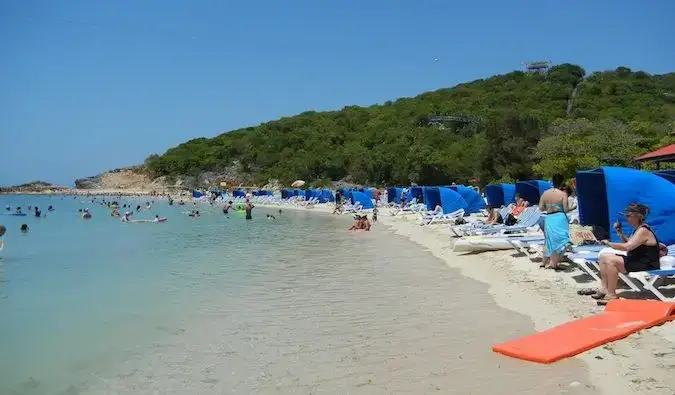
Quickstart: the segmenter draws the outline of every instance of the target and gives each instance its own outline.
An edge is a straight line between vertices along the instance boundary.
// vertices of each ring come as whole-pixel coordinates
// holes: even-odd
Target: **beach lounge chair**
[[[483,220],[481,219],[474,218],[474,222],[469,223],[465,224],[452,226],[448,228],[449,233],[454,237],[460,237],[468,235],[472,230],[479,229],[486,229],[491,227],[495,225],[489,225],[483,222]],[[510,205],[502,207],[499,211],[501,217],[504,218],[510,213],[514,206],[515,205],[511,204]]]
[[[359,201],[357,201],[353,204],[349,204],[344,206],[344,210],[343,213],[358,213],[362,211],[362,207],[363,207]]]
[[[439,224],[453,221],[464,216],[465,211],[462,209],[460,209],[450,213],[444,214],[442,209],[440,206],[436,206],[438,210],[434,210],[431,214],[428,214],[420,218],[420,225],[422,226],[435,224]]]
[[[434,217],[427,225],[437,224],[441,224],[455,221],[459,218],[462,218],[465,214],[464,209],[459,209],[453,212],[444,214],[443,213],[439,215]]]
[[[523,211],[516,224],[512,226],[500,225],[495,225],[490,227],[471,229],[465,231],[465,235],[477,235],[500,234],[504,234],[508,232],[526,232],[528,229],[537,225],[542,214],[536,206],[531,206]]]
[[[668,298],[661,293],[658,288],[665,279],[669,277],[675,276],[675,268],[662,268],[664,269],[628,273],[628,276],[639,281],[645,290],[650,291],[655,296],[662,301],[674,301],[675,297]],[[675,244],[668,247],[668,255],[675,257]]]
[[[634,291],[639,293],[640,289],[632,279],[638,280],[645,289],[651,291],[655,296],[661,300],[666,300],[664,296],[657,289],[660,281],[667,277],[674,275],[675,272],[671,273],[674,269],[657,270],[638,272],[632,272],[627,274],[619,273],[619,278]],[[590,276],[599,283],[601,282],[600,278],[596,272],[600,271],[598,260],[599,260],[599,251],[607,247],[599,245],[597,246],[583,246],[575,248],[572,253],[566,256],[584,272]],[[675,256],[675,245],[668,246],[668,255]]]

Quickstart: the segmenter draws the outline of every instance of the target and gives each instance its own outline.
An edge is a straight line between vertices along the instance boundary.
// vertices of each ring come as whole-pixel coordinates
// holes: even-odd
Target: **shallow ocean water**
[[[203,216],[197,220],[180,213],[191,208],[158,204],[138,217],[151,218],[156,213],[170,218],[164,224],[123,224],[109,216],[108,210],[94,203],[81,203],[82,198],[1,196],[0,206],[37,204],[45,211],[50,204],[57,208],[45,218],[0,216],[0,222],[9,228],[0,263],[0,394],[175,394],[324,393],[328,394],[445,393],[595,393],[585,385],[570,389],[571,381],[589,382],[583,365],[572,359],[548,367],[517,361],[491,353],[491,344],[531,332],[533,325],[527,318],[498,307],[488,294],[486,285],[461,276],[419,246],[378,226],[370,233],[346,233],[347,219],[305,212],[283,211],[275,221],[265,219],[265,213],[277,210],[256,208],[252,222],[235,213],[225,217],[218,209],[200,206]],[[77,214],[78,207],[93,210],[93,220],[83,221]],[[19,225],[25,222],[32,228],[27,235],[19,235]]]

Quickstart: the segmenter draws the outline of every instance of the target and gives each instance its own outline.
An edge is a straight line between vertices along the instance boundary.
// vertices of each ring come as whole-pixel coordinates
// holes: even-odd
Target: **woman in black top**
[[[654,232],[645,222],[649,209],[643,205],[635,203],[629,205],[623,214],[630,225],[636,229],[630,237],[626,237],[619,222],[615,223],[614,227],[622,242],[613,243],[603,239],[602,243],[616,250],[628,252],[626,256],[610,254],[600,254],[599,261],[602,284],[602,290],[592,297],[598,300],[598,304],[604,305],[609,300],[617,298],[616,289],[620,273],[635,272],[660,269],[660,245]]]

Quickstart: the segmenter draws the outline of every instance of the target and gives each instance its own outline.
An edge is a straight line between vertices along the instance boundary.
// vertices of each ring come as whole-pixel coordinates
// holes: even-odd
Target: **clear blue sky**
[[[523,61],[543,59],[581,64],[587,71],[610,69],[623,65],[653,73],[675,72],[674,22],[675,0],[460,1],[442,0],[270,0],[266,1],[170,0],[60,1],[0,0],[0,186],[38,179],[70,185],[75,178],[92,175],[111,168],[141,163],[151,152],[159,153],[187,139],[216,134],[308,110],[339,109],[346,105],[368,105],[517,69]]]

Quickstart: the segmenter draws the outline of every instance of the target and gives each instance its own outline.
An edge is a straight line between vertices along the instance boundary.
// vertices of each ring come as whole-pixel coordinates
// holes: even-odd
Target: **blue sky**
[[[585,0],[550,1],[352,0],[276,0],[239,2],[211,0],[19,1],[1,0],[0,11],[0,186],[38,179],[64,184],[108,169],[141,163],[151,152],[161,153],[186,139],[220,133],[308,110],[338,109],[348,105],[368,105],[517,69],[523,61],[543,59],[581,64],[587,71],[610,69],[623,65],[653,73],[675,72],[674,0],[633,1]]]

